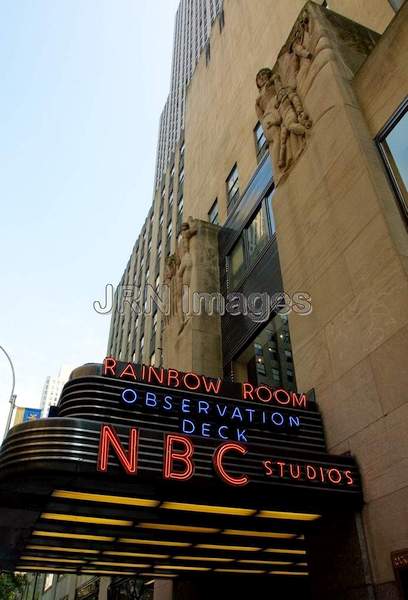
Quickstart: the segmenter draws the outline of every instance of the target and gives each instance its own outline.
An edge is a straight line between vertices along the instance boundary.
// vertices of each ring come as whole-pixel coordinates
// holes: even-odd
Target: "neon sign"
[[[273,459],[266,459],[259,462],[259,470],[263,472],[265,477],[271,479],[283,479],[291,481],[300,481],[337,487],[348,487],[356,484],[351,470],[346,468],[339,468],[334,465],[316,462],[289,462],[278,457]],[[163,478],[167,480],[186,481],[191,479],[195,472],[195,464],[194,460],[195,448],[193,441],[184,435],[165,434],[163,448]],[[128,450],[126,451],[113,427],[108,425],[102,425],[101,430],[98,457],[98,470],[107,473],[109,466],[109,457],[112,450],[124,471],[129,475],[137,475],[139,431],[133,427],[129,429]],[[212,464],[214,472],[220,480],[229,485],[237,487],[247,486],[251,481],[250,477],[245,473],[245,464],[242,465],[242,472],[237,474],[236,462],[247,455],[249,451],[245,445],[233,442],[224,442],[215,449],[212,458]],[[232,455],[235,460],[233,471],[227,466],[226,461]]]
[[[297,408],[305,410],[309,408],[308,396],[304,393],[299,393],[281,388],[274,389],[266,385],[255,386],[247,382],[240,384],[233,384],[220,379],[214,379],[191,372],[183,373],[175,369],[167,369],[131,363],[118,362],[114,357],[105,357],[103,364],[102,372],[104,376],[165,387],[215,396],[231,396],[238,399],[247,400],[268,404]]]
[[[244,443],[248,442],[248,429],[259,429],[267,431],[276,430],[295,432],[301,427],[301,417],[299,413],[286,412],[265,408],[253,408],[244,404],[220,399],[212,402],[199,396],[184,397],[161,393],[160,389],[153,391],[143,389],[138,389],[127,387],[121,393],[120,400],[127,409],[138,409],[161,413],[175,414],[179,416],[181,433],[191,435],[198,435],[202,437],[213,437],[224,440],[234,439]]]
[[[264,385],[255,386],[248,382],[238,384],[209,378],[193,373],[117,361],[107,356],[102,367],[102,375],[111,380],[103,383],[98,392],[98,409],[101,419],[111,419],[121,427],[120,436],[112,426],[102,420],[98,452],[97,468],[102,474],[118,469],[130,476],[142,477],[153,475],[150,456],[153,449],[161,467],[154,466],[154,476],[169,482],[188,482],[203,478],[211,478],[233,488],[255,488],[259,485],[272,485],[285,490],[288,485],[300,489],[327,490],[356,493],[360,486],[357,468],[350,457],[335,457],[327,455],[322,421],[313,396]],[[112,401],[117,402],[112,413]]]

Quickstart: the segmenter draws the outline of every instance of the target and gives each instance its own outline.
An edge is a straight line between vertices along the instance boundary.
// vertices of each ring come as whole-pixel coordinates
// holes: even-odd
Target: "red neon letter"
[[[180,384],[179,379],[179,372],[175,369],[169,369],[167,372],[167,385],[173,387],[179,387]],[[176,383],[172,383],[172,380],[176,381],[174,382]]]
[[[109,371],[112,376],[115,376],[116,360],[112,357],[107,357],[104,359],[103,368],[103,375],[107,375]]]
[[[306,467],[306,473],[307,477],[309,480],[313,480],[316,479],[317,475],[317,472],[315,468],[311,465],[307,464]]]
[[[128,363],[121,373],[119,377],[122,378],[125,376],[128,376],[132,378],[133,378],[136,382],[137,378],[134,368],[131,363]]]
[[[295,392],[291,392],[293,406],[296,407],[296,405],[304,407],[306,410],[307,406],[307,399],[305,394],[303,393],[298,396]]]
[[[200,380],[199,376],[192,372],[191,372],[184,374],[184,385],[189,389],[194,391],[200,388],[201,384],[201,380]],[[195,379],[195,384],[189,384],[187,380],[187,378],[191,378]]]
[[[268,476],[272,476],[273,475],[272,462],[271,460],[265,460],[264,462],[263,460],[263,465],[266,471],[266,475]]]
[[[268,387],[266,385],[262,385],[256,388],[256,394],[258,399],[263,402],[267,403],[271,401],[272,399],[272,390]],[[261,391],[262,390],[266,390],[267,394],[267,396],[266,397],[262,397],[260,393]]]
[[[289,404],[291,400],[291,398],[290,394],[286,390],[282,388],[279,388],[274,391],[274,397],[277,402],[284,405]],[[283,394],[284,398],[285,399],[280,398],[278,394]]]
[[[106,425],[102,425],[101,430],[97,467],[99,471],[107,472],[108,468],[109,453],[110,445],[112,446],[120,463],[128,474],[136,474],[137,470],[138,446],[138,433],[136,428],[130,428],[128,447],[128,456],[125,452],[118,436],[113,427]]]
[[[194,464],[191,458],[194,452],[194,447],[191,441],[188,437],[179,435],[167,434],[165,438],[163,475],[164,479],[183,480],[187,480],[191,478],[194,473]],[[175,472],[173,469],[173,465],[174,461],[180,461],[185,467],[184,472]],[[184,450],[178,452],[174,451],[173,447],[176,442],[184,446]]]
[[[280,477],[283,478],[285,474],[284,472],[284,468],[286,464],[285,462],[280,461],[276,461],[276,464],[279,465],[280,469]]]
[[[242,396],[244,400],[248,397],[252,400],[253,400],[253,392],[254,390],[253,385],[247,382],[242,384],[243,387],[242,392]]]
[[[205,391],[208,393],[212,392],[215,394],[219,394],[221,384],[221,380],[220,379],[216,380],[218,381],[208,380],[204,377],[203,376],[203,380]]]
[[[161,368],[159,372],[152,366],[149,366],[148,375],[148,383],[152,383],[152,375],[154,375],[154,377],[158,383],[163,384],[164,382],[164,370]]]
[[[215,451],[213,457],[213,461],[214,467],[218,475],[226,482],[231,485],[238,486],[243,486],[248,484],[249,480],[248,475],[243,475],[240,477],[234,477],[228,474],[225,470],[222,463],[224,455],[231,450],[235,451],[244,456],[247,452],[247,449],[243,445],[233,442],[227,442],[218,447]]]
[[[349,470],[345,470],[344,473],[347,479],[347,485],[353,485],[354,483],[353,476],[352,478],[351,471]]]
[[[328,477],[331,482],[332,483],[337,485],[341,483],[342,477],[341,473],[340,472],[337,468],[330,468],[327,473]],[[333,472],[336,476],[334,479],[333,474]]]

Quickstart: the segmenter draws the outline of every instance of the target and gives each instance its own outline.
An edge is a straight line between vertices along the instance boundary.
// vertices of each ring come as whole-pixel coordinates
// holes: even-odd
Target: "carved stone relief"
[[[319,6],[312,2],[308,2],[298,18],[273,68],[262,68],[255,77],[259,93],[256,103],[256,113],[262,125],[269,149],[273,165],[275,187],[287,175],[305,148],[315,120],[308,114],[305,104],[308,92],[320,70],[330,61],[335,61],[341,77],[350,78],[371,50],[375,41],[375,34],[356,24]]]
[[[190,288],[192,272],[194,264],[190,250],[190,239],[197,234],[197,227],[192,218],[181,225],[181,239],[176,249],[176,254],[170,255],[166,260],[166,268],[164,278],[170,296],[168,299],[170,309],[169,314],[166,319],[167,324],[173,316],[178,320],[180,334],[185,325],[187,316],[184,307],[188,304],[186,296],[190,293]]]

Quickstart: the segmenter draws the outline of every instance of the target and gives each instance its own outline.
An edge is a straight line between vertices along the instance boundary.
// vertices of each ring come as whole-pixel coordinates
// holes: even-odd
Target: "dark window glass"
[[[237,164],[235,164],[226,181],[227,195],[227,207],[228,211],[231,210],[238,200],[239,196],[239,175],[238,171]]]
[[[262,205],[248,227],[246,229],[246,234],[248,254],[250,261],[254,260],[265,246],[269,239],[269,234],[268,230],[266,212],[264,206]]]
[[[257,157],[258,163],[265,153],[267,149],[267,144],[265,136],[263,130],[262,125],[258,122],[254,130],[255,141],[256,147]]]
[[[269,221],[270,225],[270,232],[273,236],[276,230],[275,225],[275,221],[273,211],[273,203],[272,205],[273,197],[273,191],[271,191],[267,196],[265,200],[266,200],[266,207]]]
[[[230,276],[228,280],[229,284],[229,288],[235,286],[247,268],[249,268],[270,240],[274,231],[274,223],[272,211],[271,194],[269,194],[264,199],[250,222],[243,231],[237,243],[229,254],[228,261]]]
[[[208,219],[210,223],[219,225],[218,205],[218,202],[216,198],[209,212],[208,213]]]
[[[244,241],[242,236],[241,236],[229,255],[229,281],[231,286],[235,285],[243,274],[245,265],[244,254]]]
[[[259,332],[257,336],[242,352],[234,361],[234,372],[236,381],[243,381],[247,380],[254,385],[260,385],[265,384],[274,387],[282,386],[286,389],[295,390],[296,384],[293,364],[287,365],[286,358],[286,352],[291,352],[291,347],[287,317],[278,314]],[[275,359],[272,358],[271,354],[275,354]]]

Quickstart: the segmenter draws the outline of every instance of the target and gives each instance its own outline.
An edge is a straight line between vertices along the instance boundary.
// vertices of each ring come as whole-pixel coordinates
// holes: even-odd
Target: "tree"
[[[26,576],[21,574],[9,573],[4,572],[0,574],[0,596],[1,600],[19,600],[25,588],[27,581]]]

